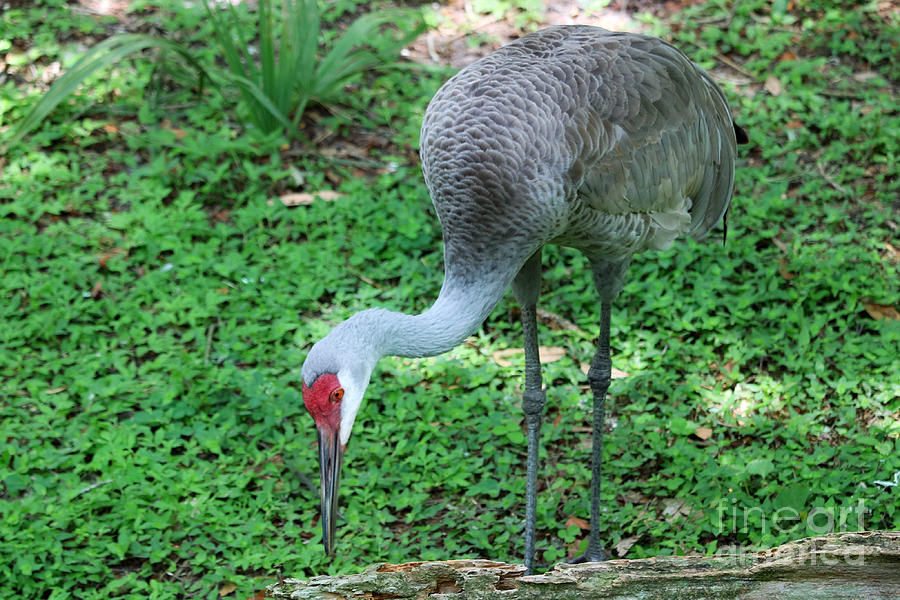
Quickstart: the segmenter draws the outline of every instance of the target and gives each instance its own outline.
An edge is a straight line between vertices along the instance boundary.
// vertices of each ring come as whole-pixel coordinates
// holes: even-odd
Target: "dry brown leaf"
[[[284,205],[289,207],[303,205],[307,205],[311,204],[317,200],[328,201],[334,201],[346,195],[332,190],[320,190],[312,193],[291,193],[280,196],[279,199]]]
[[[611,379],[617,379],[629,377],[628,373],[614,367],[611,367]],[[590,364],[583,361],[580,365],[581,370],[586,376],[588,373],[590,368]]]
[[[566,354],[564,348],[560,347],[553,347],[539,346],[539,355],[541,363],[546,363],[555,362],[561,359]]]
[[[181,141],[188,134],[185,130],[178,128],[173,127],[169,128],[165,128],[175,134],[176,140]]]
[[[624,557],[630,549],[638,540],[640,536],[630,536],[619,541],[614,547],[616,554],[620,557]]]
[[[680,516],[688,516],[691,511],[689,506],[686,501],[675,498],[666,498],[662,500],[664,508],[662,514],[668,522],[673,522]]]
[[[226,583],[219,589],[218,594],[221,598],[231,593],[237,589],[237,585],[232,583]]]
[[[100,255],[97,260],[98,264],[103,268],[107,268],[108,261],[118,255],[123,254],[127,254],[126,250],[122,248],[118,247],[114,247]]]
[[[900,320],[900,313],[892,306],[863,301],[863,305],[866,311],[873,319],[878,320],[884,319],[889,320]]]
[[[779,60],[780,62],[797,60],[796,59],[797,57],[792,51],[788,50],[789,51],[786,51],[780,55]]]
[[[173,133],[178,141],[181,141],[187,135],[186,131],[173,126],[172,122],[168,119],[164,119],[161,124],[163,128]]]
[[[119,129],[117,125],[112,123],[108,123],[108,124],[103,125],[102,129],[105,131],[110,134],[115,134],[119,132]]]
[[[513,365],[513,361],[508,358],[524,354],[524,348],[510,348],[492,352],[492,357],[497,364],[503,367],[509,367]],[[560,360],[565,354],[565,349],[561,347],[551,347],[539,346],[539,355],[542,363],[548,363]]]
[[[587,453],[591,453],[593,446],[593,440],[592,436],[588,435],[589,436],[584,436],[579,439],[577,447],[579,451]]]
[[[879,73],[871,71],[866,71],[862,72],[857,72],[852,74],[852,78],[857,82],[864,83],[872,79],[882,77]]]
[[[518,348],[510,348],[492,352],[492,357],[497,364],[502,367],[509,367],[513,365],[512,361],[508,360],[508,357],[524,354],[524,349]]]
[[[900,262],[900,250],[888,242],[885,242],[885,246],[888,251],[886,258],[892,262]]]
[[[783,87],[779,79],[774,76],[770,76],[765,80],[764,88],[773,96],[780,96],[783,92]]]
[[[566,545],[567,551],[567,558],[571,559],[575,558],[579,553],[582,545],[583,539],[576,539]]]
[[[700,439],[705,441],[711,437],[713,433],[712,429],[708,427],[697,427],[694,432],[694,435]]]
[[[567,528],[573,525],[577,527],[582,530],[590,531],[590,525],[588,521],[582,518],[577,517],[573,515],[570,515],[567,520],[565,524],[566,528]]]
[[[619,495],[625,503],[638,504],[643,504],[647,502],[648,498],[643,494],[637,491],[633,490],[629,490]]]
[[[65,391],[68,387],[64,385],[59,387],[50,389],[45,391],[44,393],[50,395],[56,394]]]
[[[787,261],[785,257],[781,257],[778,261],[778,271],[781,276],[786,280],[791,280],[796,277],[796,273],[791,272],[787,270]]]

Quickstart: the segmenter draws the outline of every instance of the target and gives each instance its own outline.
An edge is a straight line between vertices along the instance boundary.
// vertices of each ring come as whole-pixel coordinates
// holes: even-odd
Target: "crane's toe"
[[[583,554],[573,558],[567,561],[568,564],[579,564],[591,562],[602,562],[610,559],[610,557],[602,548],[594,550],[589,549]]]

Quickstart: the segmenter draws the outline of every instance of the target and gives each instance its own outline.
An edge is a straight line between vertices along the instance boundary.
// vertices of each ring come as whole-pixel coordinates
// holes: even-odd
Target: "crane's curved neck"
[[[407,357],[421,357],[437,355],[446,352],[460,344],[479,327],[502,297],[512,278],[504,274],[493,278],[480,278],[468,280],[451,277],[446,278],[438,298],[430,309],[420,314],[410,315],[388,311],[371,311],[371,328],[380,332],[377,352],[379,356],[389,355]]]
[[[439,297],[429,309],[420,314],[410,315],[377,308],[359,312],[337,326],[311,348],[303,365],[303,378],[307,385],[312,385],[318,376],[324,373],[334,373],[356,382],[360,390],[364,390],[376,362],[383,356],[423,357],[436,355],[452,349],[475,331],[503,296],[522,264],[516,257],[505,256],[503,261],[486,262],[461,261],[466,267],[448,268]],[[444,260],[449,266],[455,263],[451,260]]]

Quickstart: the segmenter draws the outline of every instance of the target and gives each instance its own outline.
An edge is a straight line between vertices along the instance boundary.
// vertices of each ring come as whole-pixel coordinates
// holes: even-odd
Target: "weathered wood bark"
[[[308,581],[289,579],[267,590],[270,597],[317,600],[363,599],[368,600],[414,599],[419,600],[518,600],[522,599],[561,600],[589,599],[694,600],[708,599],[769,600],[900,599],[900,532],[865,532],[839,534],[801,540],[765,551],[709,557],[664,557],[573,565],[559,564],[545,574],[525,576],[523,566],[483,560],[462,560],[376,565],[357,575],[315,577]]]

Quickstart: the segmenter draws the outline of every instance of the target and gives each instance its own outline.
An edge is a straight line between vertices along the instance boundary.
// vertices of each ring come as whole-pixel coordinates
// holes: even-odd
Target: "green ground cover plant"
[[[30,598],[255,597],[279,577],[351,572],[376,562],[478,557],[521,562],[525,490],[521,355],[502,367],[495,353],[522,345],[515,303],[507,297],[469,342],[438,358],[382,360],[367,395],[344,463],[337,557],[325,557],[319,540],[316,435],[300,399],[300,367],[308,347],[342,318],[373,304],[407,312],[425,310],[439,292],[442,268],[440,234],[414,153],[425,104],[449,74],[445,70],[399,69],[358,80],[346,95],[354,116],[318,114],[299,123],[305,134],[324,128],[343,142],[370,140],[366,161],[318,156],[280,136],[249,132],[222,95],[181,85],[179,71],[135,59],[88,83],[0,160],[0,539],[0,596]],[[900,151],[898,22],[875,6],[753,0],[689,6],[666,22],[647,21],[719,77],[752,143],[743,149],[726,243],[678,241],[671,250],[637,256],[613,317],[614,366],[628,374],[611,386],[605,470],[605,537],[613,555],[630,557],[753,549],[834,529],[900,529],[900,410],[900,248],[897,161]],[[563,350],[544,370],[549,389],[538,506],[538,546],[545,564],[579,552],[587,540],[590,410],[581,365],[592,355],[599,308],[581,256],[564,249],[547,251],[542,308],[579,326],[576,330],[541,325],[541,344]],[[3,16],[0,136],[9,136],[58,73],[115,27],[115,19],[87,16],[60,0],[11,7]],[[168,32],[198,52],[213,33],[202,7],[159,1],[132,5],[132,22]],[[369,5],[338,1],[323,14],[323,23],[338,30]],[[280,195],[335,190],[343,196],[287,208]]]

